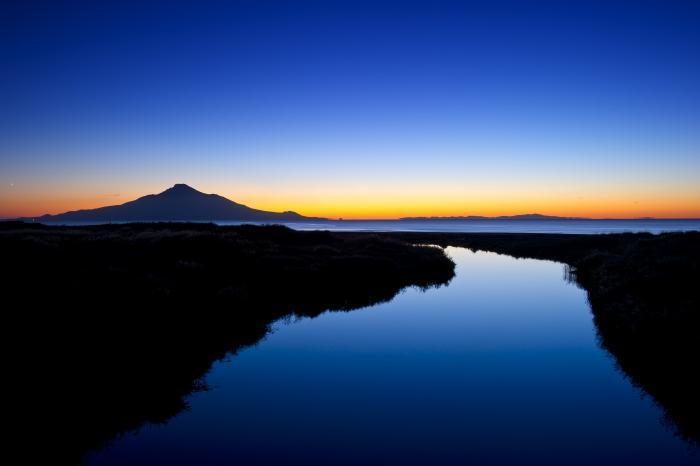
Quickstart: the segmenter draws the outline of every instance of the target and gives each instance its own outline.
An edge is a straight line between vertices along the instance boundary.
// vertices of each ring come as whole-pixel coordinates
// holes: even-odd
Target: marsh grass
[[[203,379],[213,362],[259,341],[268,333],[271,323],[286,316],[314,316],[327,310],[350,310],[388,300],[406,286],[430,287],[448,282],[454,274],[454,264],[440,249],[423,247],[375,235],[349,238],[325,232],[300,232],[279,226],[252,226],[220,227],[209,224],[133,224],[84,227],[47,227],[29,224],[0,223],[0,255],[4,261],[2,274],[5,328],[9,330],[5,343],[11,351],[7,367],[9,378],[16,381],[12,399],[19,400],[8,417],[30,450],[38,445],[52,451],[56,464],[78,462],[84,453],[147,422],[162,423],[186,408],[186,395],[204,388]]]

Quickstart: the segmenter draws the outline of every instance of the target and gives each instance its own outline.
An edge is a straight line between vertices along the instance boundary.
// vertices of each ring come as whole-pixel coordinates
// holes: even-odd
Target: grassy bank
[[[184,396],[202,388],[202,379],[214,361],[260,340],[267,332],[270,323],[285,316],[313,316],[328,309],[347,310],[388,300],[406,286],[430,287],[450,281],[455,266],[439,248],[417,247],[400,241],[374,236],[351,238],[324,232],[298,232],[282,227],[221,227],[203,224],[140,224],[81,227],[54,227],[6,223],[0,225],[0,246],[7,349],[11,354],[6,365],[7,379],[17,381],[11,387],[13,401],[8,418],[26,443],[25,452],[52,451],[57,465],[78,461],[85,452],[122,433],[136,429],[144,423],[165,421],[185,408]]]
[[[653,234],[570,235],[528,234],[390,233],[384,237],[411,242],[458,246],[510,255],[517,257],[543,259],[564,262],[571,267],[571,278],[587,291],[602,346],[614,355],[619,366],[633,382],[653,397],[662,408],[681,436],[696,443],[700,442],[700,384],[696,375],[698,358],[700,354],[700,295],[698,286],[700,275],[700,232]]]
[[[0,223],[0,253],[3,259],[2,277],[8,352],[6,370],[18,403],[12,403],[18,429],[33,445],[54,451],[58,463],[77,461],[84,452],[148,422],[165,421],[185,408],[185,396],[202,387],[202,379],[214,361],[264,338],[272,321],[287,316],[314,316],[327,309],[348,310],[391,299],[402,288],[412,285],[427,287],[448,282],[454,274],[454,265],[439,248],[411,246],[419,244],[452,245],[530,258],[554,260],[569,264],[573,279],[587,290],[602,345],[614,355],[622,371],[662,406],[683,437],[700,440],[699,385],[695,378],[700,326],[696,283],[700,270],[700,233],[589,235],[423,233],[354,233],[298,232],[282,227],[221,227],[205,224],[139,224],[80,227],[48,227],[30,224]]]

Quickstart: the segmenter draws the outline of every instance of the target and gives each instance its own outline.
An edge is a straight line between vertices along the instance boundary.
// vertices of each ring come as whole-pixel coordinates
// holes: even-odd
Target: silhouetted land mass
[[[400,220],[422,221],[441,220],[523,220],[589,220],[584,217],[567,217],[543,215],[544,214],[531,213],[533,214],[524,214],[505,216],[497,216],[493,217],[472,215],[468,216],[450,216],[406,217],[401,218]]]
[[[408,244],[450,245],[569,264],[572,278],[588,292],[601,345],[609,351],[630,379],[659,403],[682,436],[691,441],[700,441],[699,383],[696,379],[700,324],[697,285],[700,251],[700,233],[582,235],[467,233],[356,233],[300,232],[277,226],[221,227],[209,224],[135,224],[80,227],[55,227],[16,223],[0,223],[0,253],[3,259],[3,296],[11,311],[5,314],[11,358],[6,367],[18,395],[10,398],[20,411],[16,431],[26,435],[34,447],[55,452],[56,464],[78,459],[87,451],[148,422],[162,422],[186,408],[185,396],[203,387],[202,379],[214,361],[264,338],[272,321],[287,316],[314,316],[328,309],[351,309],[390,299],[402,288],[411,284],[425,287],[448,282],[455,267],[438,248],[417,248]]]
[[[164,422],[186,407],[185,396],[204,387],[201,381],[213,362],[265,337],[272,321],[289,316],[314,316],[326,310],[349,310],[388,300],[406,286],[428,287],[445,283],[454,275],[454,265],[439,247],[421,247],[372,235],[354,238],[323,232],[301,232],[278,226],[251,226],[221,227],[209,224],[137,224],[82,227],[48,227],[36,224],[0,223],[0,246],[7,353],[6,376],[12,392],[5,419],[15,434],[22,436],[25,459],[35,452],[51,452],[52,464],[77,463],[84,454],[119,435],[136,429],[147,422]]]
[[[105,222],[174,221],[278,221],[324,220],[319,218],[305,217],[293,211],[279,212],[272,212],[254,209],[215,194],[205,194],[185,184],[175,184],[174,186],[158,194],[145,196],[123,204],[92,209],[72,211],[55,215],[45,215],[39,218],[40,222],[49,223],[76,222]]]
[[[700,378],[696,375],[700,353],[700,297],[698,290],[700,271],[700,232],[654,234],[640,233],[596,235],[478,233],[474,234],[452,233],[390,233],[387,237],[411,242],[458,246],[510,255],[516,257],[552,260],[569,264],[571,273],[569,277],[586,290],[590,301],[601,345],[611,353],[624,373],[660,405],[681,436],[696,444],[700,443]]]
[[[679,218],[667,219],[651,217],[627,218],[623,219],[615,218],[599,218],[577,217],[567,217],[546,215],[535,213],[529,214],[510,215],[500,216],[478,216],[474,215],[466,216],[440,216],[406,217],[398,219],[401,221],[502,221],[507,222],[511,221],[515,222],[522,221],[589,221],[593,222],[620,221],[630,222],[654,220],[663,221],[693,221],[699,219],[691,218]]]

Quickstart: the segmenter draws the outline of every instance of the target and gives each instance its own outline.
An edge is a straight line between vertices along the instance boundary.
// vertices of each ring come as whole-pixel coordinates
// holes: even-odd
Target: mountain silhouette
[[[318,218],[306,217],[292,211],[278,212],[272,212],[255,209],[239,204],[219,195],[203,193],[185,184],[175,184],[174,186],[158,194],[147,195],[120,205],[102,207],[94,209],[72,211],[55,215],[45,215],[39,218],[44,222],[85,221],[85,222],[138,221],[214,221],[218,220],[243,221],[276,221],[319,220]]]

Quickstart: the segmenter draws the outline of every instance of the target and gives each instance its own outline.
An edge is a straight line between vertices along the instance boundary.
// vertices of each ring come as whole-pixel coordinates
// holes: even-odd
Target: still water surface
[[[587,234],[638,232],[647,232],[655,234],[666,232],[691,231],[700,231],[700,219],[630,219],[624,220],[592,219],[544,220],[502,220],[485,219],[481,220],[431,220],[427,221],[413,220],[337,220],[285,222],[257,221],[211,221],[219,225],[264,224],[279,223],[297,230],[362,231],[387,232],[454,232],[487,233],[493,232],[508,233],[550,233]],[[103,222],[67,222],[49,223],[56,225],[81,226],[107,223]],[[110,223],[118,224],[127,222],[115,221]],[[210,223],[208,222],[194,221],[196,223]],[[181,221],[193,221],[183,219]]]
[[[661,422],[661,411],[616,369],[613,358],[599,348],[585,292],[566,281],[562,264],[449,248],[448,252],[457,262],[457,275],[448,286],[424,291],[410,288],[387,303],[349,312],[330,312],[313,319],[279,322],[265,340],[216,365],[206,379],[213,389],[190,396],[190,409],[162,426],[148,426],[88,458],[89,465],[252,465],[256,464],[353,465],[380,464],[423,465],[503,464],[574,465],[580,464],[679,465],[700,463],[700,456]]]
[[[559,220],[499,220],[485,219],[483,220],[434,220],[426,221],[404,220],[355,220],[312,222],[313,221],[283,223],[291,228],[301,230],[358,231],[453,232],[485,233],[489,232],[514,233],[553,233],[586,234],[641,232],[657,233],[680,231],[700,231],[700,219],[665,219],[597,220],[583,219]],[[243,222],[224,222],[217,222],[223,225],[245,223]]]

